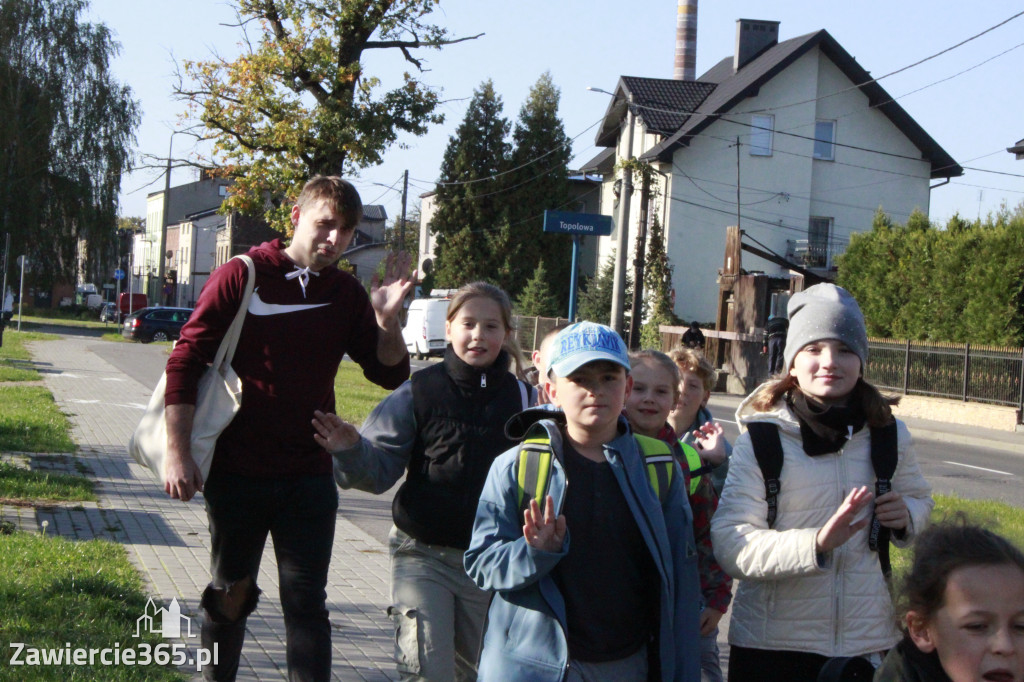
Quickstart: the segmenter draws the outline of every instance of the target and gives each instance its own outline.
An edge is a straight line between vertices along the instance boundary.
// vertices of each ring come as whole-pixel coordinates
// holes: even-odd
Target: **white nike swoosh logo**
[[[258,295],[258,291],[254,291],[250,299],[247,312],[252,315],[265,316],[290,313],[322,307],[330,305],[330,303],[314,304],[276,304],[264,302]]]

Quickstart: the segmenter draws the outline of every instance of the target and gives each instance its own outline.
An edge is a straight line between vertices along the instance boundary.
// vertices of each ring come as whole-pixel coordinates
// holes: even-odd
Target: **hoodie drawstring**
[[[306,290],[309,280],[310,275],[318,277],[320,272],[310,270],[310,267],[302,268],[295,264],[295,271],[289,273],[285,275],[285,280],[290,280],[298,278],[302,289],[304,300],[306,297]]]

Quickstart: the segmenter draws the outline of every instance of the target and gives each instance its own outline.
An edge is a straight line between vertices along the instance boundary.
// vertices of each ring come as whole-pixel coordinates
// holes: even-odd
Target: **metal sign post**
[[[570,322],[576,322],[576,316],[578,280],[578,266],[580,243],[581,237],[585,235],[606,236],[610,235],[612,230],[612,220],[610,216],[595,214],[555,211],[547,210],[544,214],[543,232],[569,234],[573,235],[573,246],[570,285],[569,316]]]

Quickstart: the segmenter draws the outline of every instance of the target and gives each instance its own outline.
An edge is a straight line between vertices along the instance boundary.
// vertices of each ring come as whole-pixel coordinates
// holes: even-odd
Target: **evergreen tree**
[[[500,254],[497,272],[498,282],[513,295],[517,295],[535,273],[538,263],[544,262],[550,290],[555,292],[561,310],[565,310],[568,302],[568,284],[570,280],[572,239],[570,235],[542,233],[544,210],[565,210],[569,197],[568,164],[571,154],[570,142],[558,113],[560,90],[554,84],[549,72],[544,72],[535,83],[520,111],[513,133],[514,149],[506,184],[509,190],[505,198],[508,208],[508,225],[499,232],[495,253]]]
[[[664,232],[656,213],[652,212],[652,217],[648,240],[644,271],[645,321],[641,331],[641,348],[661,349],[660,325],[678,324],[679,320],[674,313],[672,298],[672,268],[665,249]]]
[[[613,250],[595,276],[587,279],[585,290],[579,295],[578,320],[587,320],[604,324],[610,324],[612,296],[614,284],[615,254]],[[627,272],[625,299],[627,314],[630,306],[632,286],[632,279]]]
[[[516,301],[516,310],[518,315],[529,316],[554,317],[558,316],[560,308],[557,299],[550,289],[543,261],[541,261],[535,269],[534,275],[526,284]]]
[[[506,222],[505,200],[501,191],[504,177],[487,180],[508,168],[509,145],[506,140],[510,125],[503,115],[502,99],[495,93],[492,81],[487,80],[476,90],[461,124],[450,140],[443,157],[440,181],[437,192],[437,211],[431,222],[431,230],[437,235],[434,277],[438,287],[456,288],[469,281],[495,279],[494,235]]]

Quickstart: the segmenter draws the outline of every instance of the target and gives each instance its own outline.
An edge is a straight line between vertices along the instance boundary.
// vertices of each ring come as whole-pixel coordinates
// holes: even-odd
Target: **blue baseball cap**
[[[564,377],[568,376],[584,365],[596,361],[607,361],[624,367],[628,372],[631,368],[627,348],[621,337],[608,326],[585,321],[571,325],[557,334],[552,343],[550,351],[549,374],[553,372],[555,376]]]

